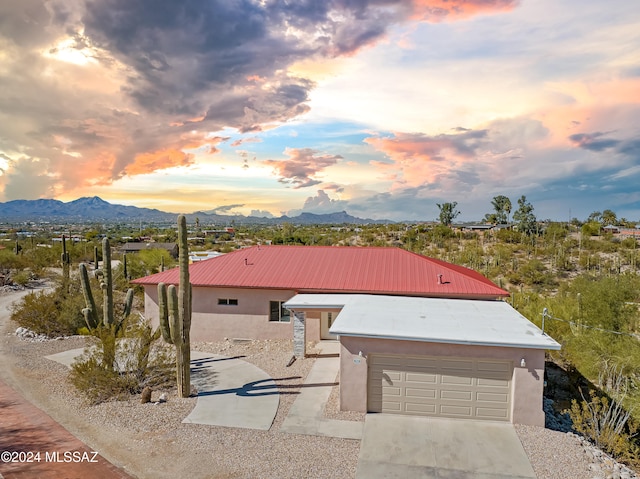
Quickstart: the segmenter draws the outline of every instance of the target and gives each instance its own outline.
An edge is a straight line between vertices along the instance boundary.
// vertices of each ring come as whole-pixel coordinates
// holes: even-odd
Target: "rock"
[[[159,398],[158,401],[159,403],[163,403],[167,402],[167,397],[166,393],[162,393]]]
[[[141,394],[141,403],[144,404],[151,402],[151,396],[152,392],[151,388],[148,386],[143,389],[143,390]]]

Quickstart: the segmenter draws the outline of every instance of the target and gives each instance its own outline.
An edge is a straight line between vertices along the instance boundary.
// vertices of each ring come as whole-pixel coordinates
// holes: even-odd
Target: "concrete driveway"
[[[474,421],[381,414],[368,414],[366,417],[357,470],[356,479],[406,479],[410,478],[457,479],[536,479],[535,474],[512,425],[487,421]]]

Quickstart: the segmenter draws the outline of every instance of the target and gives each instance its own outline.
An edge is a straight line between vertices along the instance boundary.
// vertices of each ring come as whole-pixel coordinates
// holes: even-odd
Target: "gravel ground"
[[[589,462],[582,446],[569,434],[539,427],[520,425],[515,425],[515,429],[528,456],[538,479],[588,479],[596,477],[589,468]]]
[[[173,391],[167,391],[168,401],[162,404],[140,404],[139,398],[123,401],[115,401],[92,406],[79,396],[67,379],[68,370],[58,363],[47,360],[44,356],[69,349],[85,347],[87,338],[78,337],[42,342],[22,340],[13,335],[17,325],[6,322],[0,346],[0,353],[12,367],[1,375],[28,398],[113,463],[124,467],[130,474],[142,478],[156,478],[189,476],[195,478],[306,478],[355,477],[360,441],[280,433],[279,428],[314,362],[313,358],[295,361],[290,367],[286,367],[292,355],[291,341],[269,341],[202,343],[192,345],[196,350],[231,356],[237,356],[260,367],[273,377],[281,392],[279,408],[271,430],[259,431],[180,423],[195,405],[196,398],[179,399]],[[164,391],[153,392],[153,402]]]
[[[8,296],[15,293],[0,292],[0,357],[6,365],[0,371],[1,377],[114,464],[122,466],[132,475],[142,478],[156,478],[189,476],[195,478],[355,478],[360,441],[280,433],[279,428],[314,362],[313,358],[295,361],[290,367],[286,367],[292,355],[291,341],[268,341],[201,343],[193,345],[196,350],[231,356],[239,356],[261,368],[273,377],[281,392],[279,408],[271,431],[247,430],[181,423],[195,405],[196,398],[183,399],[176,396],[175,391],[167,391],[168,401],[162,404],[140,404],[139,398],[90,406],[77,393],[67,380],[68,369],[58,363],[44,359],[45,355],[87,345],[87,337],[78,337],[42,342],[25,341],[13,335],[16,325],[7,320]],[[607,472],[593,467],[593,455],[589,456],[579,439],[574,435],[538,427],[516,425],[516,431],[539,479],[580,479],[605,478]],[[328,418],[360,421],[364,419],[364,414],[340,411],[338,389],[336,385],[327,403],[325,413]],[[154,391],[152,401],[156,399],[163,391]]]

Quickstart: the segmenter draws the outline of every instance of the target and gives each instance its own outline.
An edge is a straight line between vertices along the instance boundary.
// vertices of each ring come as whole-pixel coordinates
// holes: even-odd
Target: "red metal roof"
[[[190,279],[193,286],[275,289],[293,290],[299,292],[365,293],[439,297],[492,298],[508,296],[508,292],[500,288],[480,274],[470,269],[396,248],[368,247],[282,246],[271,245],[246,248],[190,265]],[[177,284],[179,280],[178,267],[170,270],[134,280],[134,284],[151,285],[160,283]]]

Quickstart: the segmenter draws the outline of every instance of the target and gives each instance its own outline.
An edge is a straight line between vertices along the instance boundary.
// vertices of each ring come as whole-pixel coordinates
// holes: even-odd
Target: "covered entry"
[[[512,363],[508,361],[456,358],[373,354],[369,357],[368,388],[368,411],[399,414],[510,421]]]

